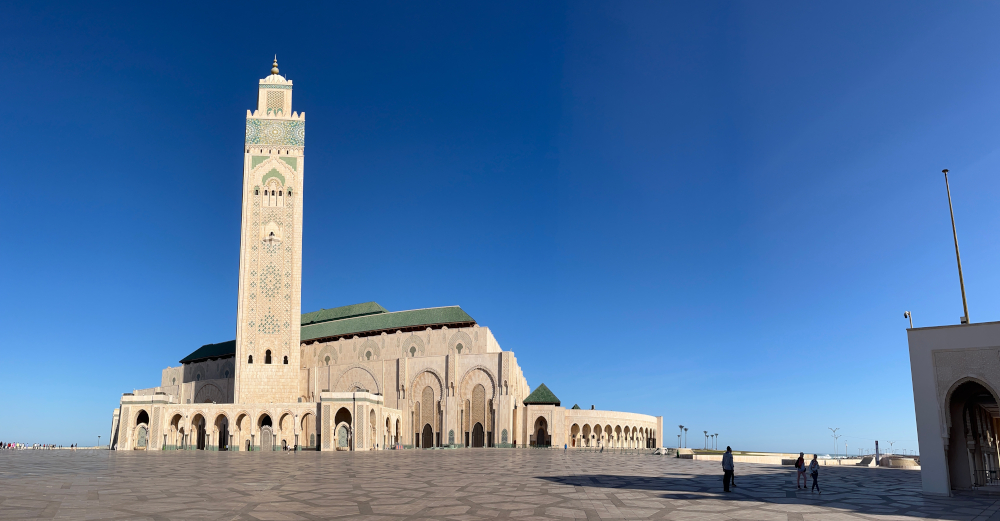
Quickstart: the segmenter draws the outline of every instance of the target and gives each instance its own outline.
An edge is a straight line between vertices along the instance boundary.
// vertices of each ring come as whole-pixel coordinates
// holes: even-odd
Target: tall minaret
[[[247,112],[244,165],[238,315],[236,342],[235,403],[294,403],[298,397],[301,289],[301,271],[304,123],[304,115],[292,112],[292,82],[279,74],[276,57],[270,75],[259,81],[257,110]]]

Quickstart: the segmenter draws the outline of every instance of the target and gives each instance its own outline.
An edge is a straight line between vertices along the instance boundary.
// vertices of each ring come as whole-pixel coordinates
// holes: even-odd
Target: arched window
[[[199,375],[198,373],[196,376],[196,381],[200,381],[201,377],[200,373]]]
[[[331,359],[329,355],[328,354],[325,358],[325,365],[329,366],[330,364]]]
[[[271,364],[271,351],[269,350],[268,349],[265,353],[265,364]]]
[[[464,346],[460,343],[459,342],[456,346],[456,349],[459,354],[461,354],[463,347]]]
[[[284,356],[283,359],[283,364],[286,365],[288,364],[288,356]]]
[[[172,378],[171,383],[171,385],[175,385],[176,383],[176,378]]]
[[[264,187],[262,201],[262,205],[266,207],[284,207],[283,187],[280,181],[276,178],[272,178],[268,179]]]
[[[224,373],[225,374],[225,378],[228,378],[230,374],[229,370],[227,368]]]
[[[248,358],[248,364],[252,364],[253,363],[253,359],[252,355],[249,355]]]

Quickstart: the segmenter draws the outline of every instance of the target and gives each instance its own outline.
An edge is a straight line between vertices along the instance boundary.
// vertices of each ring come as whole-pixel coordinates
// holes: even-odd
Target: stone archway
[[[198,450],[205,450],[206,442],[206,422],[204,416],[200,413],[195,415],[192,421],[192,428],[195,439],[195,448]]]
[[[341,451],[351,450],[352,446],[351,442],[353,418],[349,409],[345,407],[341,407],[335,415],[334,419],[336,438],[336,450]]]
[[[136,417],[135,442],[133,445],[133,449],[138,450],[146,450],[149,440],[149,414],[144,410],[140,410]]]
[[[264,413],[259,420],[260,436],[259,445],[261,451],[273,451],[275,442],[274,435],[274,431],[270,415]]]
[[[534,432],[532,445],[546,447],[551,446],[551,440],[548,431],[548,426],[546,418],[541,416],[536,419],[533,430]]]
[[[1000,421],[1000,407],[994,394],[984,383],[974,380],[968,380],[957,385],[950,394],[948,409],[950,420],[947,454],[949,477],[952,489],[960,490],[997,483],[997,472],[1000,467],[1000,454],[997,441],[998,425]]]

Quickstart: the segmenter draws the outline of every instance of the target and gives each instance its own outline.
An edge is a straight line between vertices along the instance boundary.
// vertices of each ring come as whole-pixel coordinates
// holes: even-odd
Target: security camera
[[[910,312],[909,311],[905,311],[904,314],[904,318],[909,318],[910,314]]]

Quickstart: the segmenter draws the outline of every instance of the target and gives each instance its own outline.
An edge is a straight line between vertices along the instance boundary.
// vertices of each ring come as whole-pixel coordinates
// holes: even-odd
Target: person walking
[[[811,475],[813,482],[812,486],[811,491],[818,491],[821,495],[821,491],[818,485],[818,479],[819,465],[817,460],[817,456],[818,455],[814,454],[813,458],[809,465],[809,471]]]
[[[727,446],[726,451],[722,457],[722,466],[724,473],[723,479],[725,492],[730,492],[730,485],[733,479],[734,465],[733,456],[731,447]]]
[[[808,477],[806,473],[807,466],[804,460],[804,453],[800,451],[800,455],[795,463],[797,478],[796,485],[797,483],[797,489],[805,489],[808,485]],[[801,482],[801,486],[798,484]]]

